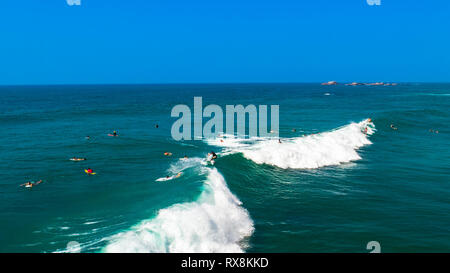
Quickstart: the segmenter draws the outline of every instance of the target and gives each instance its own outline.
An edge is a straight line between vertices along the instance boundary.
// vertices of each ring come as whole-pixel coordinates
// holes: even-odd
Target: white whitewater
[[[372,144],[368,137],[375,132],[375,126],[369,119],[356,123],[352,123],[334,130],[317,134],[287,139],[282,139],[280,144],[277,139],[262,139],[258,138],[250,139],[240,139],[226,136],[222,138],[206,140],[208,144],[225,148],[222,153],[225,155],[231,153],[242,153],[244,157],[253,161],[258,164],[268,164],[282,168],[305,169],[317,168],[325,166],[336,165],[362,159],[356,151],[363,146]]]
[[[202,170],[209,172],[205,182],[203,192],[195,202],[176,204],[170,207],[160,210],[154,218],[146,220],[126,231],[108,238],[108,243],[103,252],[147,252],[169,253],[198,252],[202,253],[219,252],[244,252],[243,240],[252,234],[254,229],[253,224],[248,212],[242,207],[239,199],[230,192],[223,176],[214,168],[213,169],[202,167]]]

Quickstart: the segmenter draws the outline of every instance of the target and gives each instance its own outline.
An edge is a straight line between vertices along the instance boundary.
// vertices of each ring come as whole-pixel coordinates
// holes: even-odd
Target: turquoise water
[[[69,86],[0,87],[0,126],[2,133],[0,145],[0,252],[55,252],[74,251],[67,244],[74,241],[80,244],[82,252],[365,252],[368,241],[379,241],[382,252],[450,252],[450,130],[449,126],[450,84],[404,84],[396,86],[321,86],[317,84],[281,84]],[[280,145],[276,140],[174,141],[169,133],[175,118],[170,118],[170,110],[177,104],[193,105],[193,96],[203,96],[203,105],[250,104],[280,105]],[[202,161],[210,150],[217,151],[219,158],[214,166],[205,166]],[[45,182],[31,189],[18,186],[26,181],[41,179]],[[375,130],[366,135],[361,132],[362,127],[370,125],[366,118],[372,119]],[[159,183],[156,179],[182,172],[179,178]],[[83,170],[89,167],[98,173],[88,177]],[[72,162],[69,157],[86,157],[88,161]],[[116,129],[120,137],[106,136]],[[166,151],[174,153],[171,157],[163,156]],[[189,160],[179,160],[185,155],[189,156]],[[399,130],[390,129],[392,122]]]

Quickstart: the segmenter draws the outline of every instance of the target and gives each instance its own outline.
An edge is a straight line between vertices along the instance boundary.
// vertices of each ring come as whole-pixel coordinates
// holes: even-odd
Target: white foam
[[[358,123],[351,123],[343,127],[328,132],[300,137],[286,139],[282,139],[282,143],[278,143],[278,139],[253,140],[250,144],[248,139],[228,139],[223,141],[213,140],[209,140],[207,144],[224,147],[224,154],[231,153],[242,153],[244,157],[253,161],[258,164],[268,164],[283,168],[308,169],[339,164],[361,159],[357,152],[362,146],[372,144],[367,137],[375,132],[375,127],[373,123],[367,119]],[[367,127],[367,132],[363,132]]]
[[[253,233],[253,223],[247,211],[241,206],[241,202],[229,190],[223,177],[217,170],[203,167],[209,173],[204,185],[204,190],[196,202],[177,204],[165,209],[160,210],[154,219],[144,221],[125,232],[120,233],[108,239],[109,243],[102,251],[106,252],[199,252],[203,253],[216,252],[243,252],[245,248],[242,241]]]
[[[173,175],[174,175],[186,169],[194,167],[199,166],[201,162],[203,162],[205,159],[197,157],[193,157],[195,158],[181,158],[177,161],[176,162],[171,164],[169,169],[169,173]]]

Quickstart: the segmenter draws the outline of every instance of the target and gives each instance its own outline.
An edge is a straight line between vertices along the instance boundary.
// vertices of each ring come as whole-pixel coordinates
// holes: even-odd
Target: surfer
[[[117,131],[113,131],[113,133],[112,134],[108,134],[108,136],[118,137],[116,136],[118,136]]]
[[[25,187],[30,188],[43,182],[41,181],[43,180],[38,180],[40,181],[34,182],[30,181],[20,185],[20,186],[24,186]]]
[[[89,168],[87,170],[86,168],[86,173],[89,174],[93,174],[93,172],[94,174],[93,169]]]
[[[213,164],[216,162],[213,160],[217,159],[217,155],[214,151],[210,151],[212,152],[208,153],[207,160],[208,161],[212,164]]]
[[[85,158],[80,158],[74,157],[69,160],[74,161],[84,161],[87,159]]]
[[[166,181],[178,178],[182,175],[182,172],[180,172],[175,175],[170,176],[168,175],[164,178],[159,178],[155,180],[157,181]]]

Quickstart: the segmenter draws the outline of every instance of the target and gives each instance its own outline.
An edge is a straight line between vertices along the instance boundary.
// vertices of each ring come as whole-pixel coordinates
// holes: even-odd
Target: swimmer
[[[155,128],[159,128],[159,125],[157,124],[156,123]]]
[[[40,181],[34,182],[30,181],[20,185],[20,186],[24,186],[25,187],[30,188],[43,182],[41,181],[43,180],[38,180]]]

